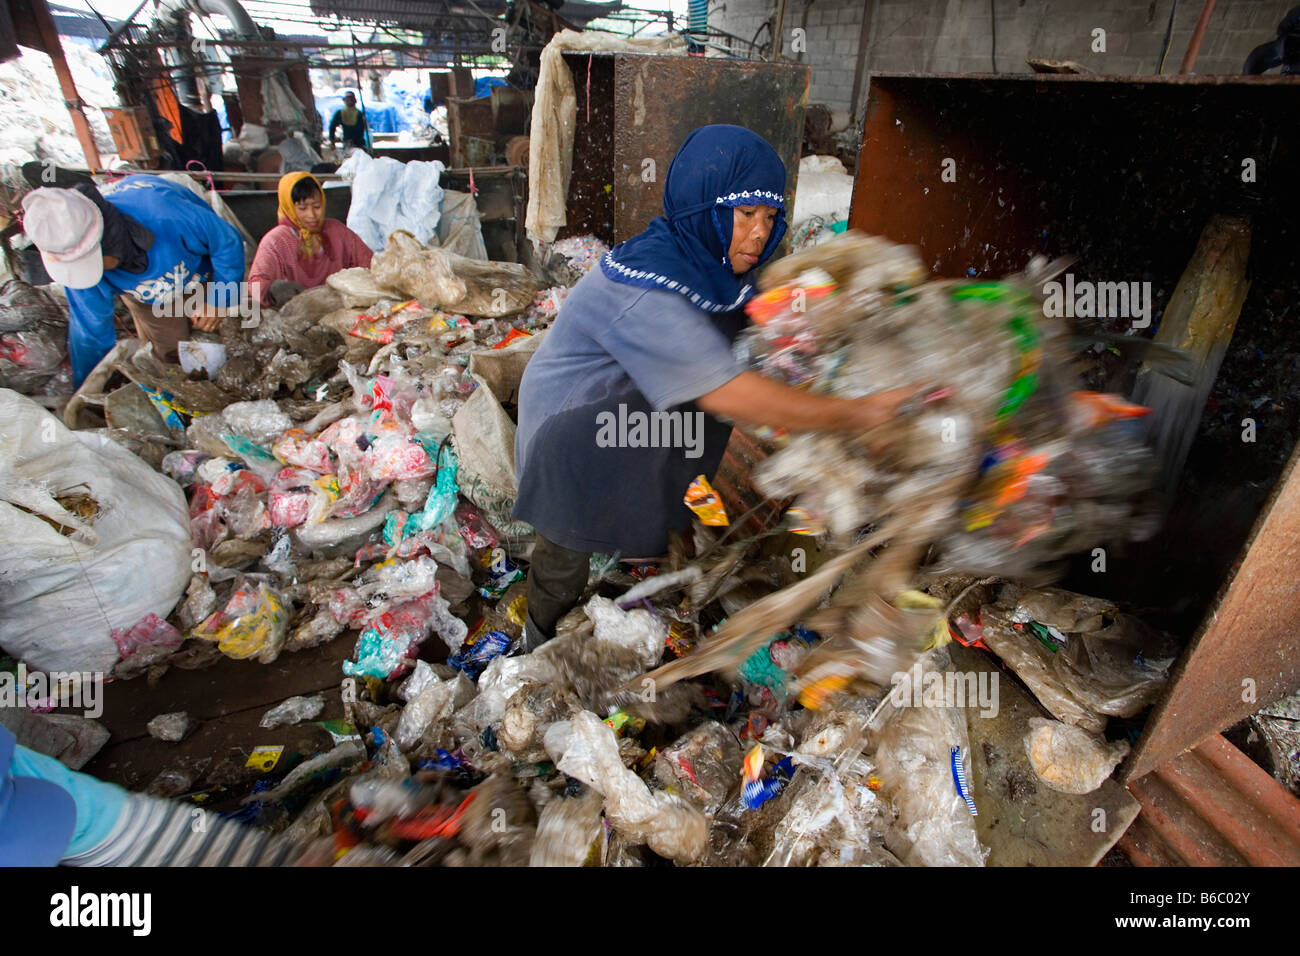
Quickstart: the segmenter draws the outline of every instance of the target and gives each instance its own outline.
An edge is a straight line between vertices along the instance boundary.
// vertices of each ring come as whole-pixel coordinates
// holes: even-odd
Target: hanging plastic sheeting
[[[404,164],[388,157],[374,159],[361,150],[355,150],[339,168],[338,173],[352,182],[352,193],[347,225],[375,252],[383,251],[390,234],[396,231],[407,231],[424,246],[436,241],[444,195],[440,182],[445,166],[440,162],[412,161]]]
[[[284,74],[278,71],[265,76],[263,83],[264,118],[268,124],[280,124],[284,129],[295,130],[305,129],[309,127],[308,115],[292,91]]]
[[[657,54],[684,54],[688,45],[681,36],[646,38],[625,38],[603,33],[579,33],[565,29],[554,36],[543,50],[531,121],[529,164],[529,195],[525,226],[528,236],[535,241],[553,242],[558,230],[566,224],[565,208],[572,168],[577,102],[572,74],[561,55],[566,52],[583,52]]]
[[[42,670],[108,673],[119,658],[119,648],[110,635],[113,630],[132,627],[149,614],[167,617],[184,591],[191,572],[192,549],[187,505],[178,485],[102,434],[68,430],[54,416],[15,392],[0,389],[0,572],[0,649]]]

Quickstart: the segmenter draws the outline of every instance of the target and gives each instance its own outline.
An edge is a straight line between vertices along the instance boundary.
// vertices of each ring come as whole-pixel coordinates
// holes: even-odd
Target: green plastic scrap
[[[786,636],[785,631],[776,634],[750,656],[739,668],[740,675],[746,680],[756,685],[768,688],[781,697],[785,696],[786,684],[789,678],[789,673],[774,663],[770,653],[770,644]]]

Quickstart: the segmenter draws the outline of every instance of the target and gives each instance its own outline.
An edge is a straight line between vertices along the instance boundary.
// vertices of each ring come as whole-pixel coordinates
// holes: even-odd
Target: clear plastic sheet
[[[271,729],[282,726],[289,726],[316,719],[324,711],[325,703],[323,695],[318,694],[310,696],[297,696],[289,698],[267,711],[258,723],[261,729]]]
[[[706,849],[708,826],[702,814],[680,798],[663,791],[651,791],[636,774],[623,766],[614,732],[594,714],[582,710],[570,720],[568,738],[558,765],[561,771],[582,781],[605,796],[605,816],[626,840],[637,843],[645,843],[657,854],[680,863],[687,863],[699,858]]]
[[[882,783],[880,794],[889,801],[896,815],[884,845],[905,864],[927,866],[982,866],[989,851],[980,844],[971,811],[956,788],[952,764],[954,747],[965,760],[970,749],[964,709],[938,706],[897,706],[887,703],[871,737],[877,771]],[[938,652],[919,663],[927,670],[942,670],[947,666],[946,653]]]

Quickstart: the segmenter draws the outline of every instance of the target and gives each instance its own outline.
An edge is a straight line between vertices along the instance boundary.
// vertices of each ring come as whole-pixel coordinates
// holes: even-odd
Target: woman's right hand
[[[908,386],[876,393],[857,399],[852,399],[857,426],[864,431],[878,427],[898,417],[901,407],[910,399],[917,398],[930,391],[932,386],[928,383],[915,383]]]

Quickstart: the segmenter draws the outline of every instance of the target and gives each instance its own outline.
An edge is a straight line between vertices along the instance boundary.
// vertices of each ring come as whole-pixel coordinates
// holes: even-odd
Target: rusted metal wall
[[[997,277],[1022,268],[1034,254],[1078,254],[1081,278],[1151,282],[1167,296],[1182,272],[1208,219],[1218,212],[1239,212],[1251,216],[1255,233],[1250,266],[1252,295],[1281,302],[1274,316],[1282,323],[1297,263],[1295,222],[1300,221],[1296,169],[1300,167],[1300,77],[1153,77],[872,75],[849,225],[918,247],[934,275]],[[1184,574],[1130,555],[1124,563],[1082,585],[1141,607],[1180,593],[1194,614],[1182,635],[1191,639],[1122,776],[1129,780],[1154,769],[1300,684],[1300,484],[1293,461],[1279,476],[1273,471],[1274,497],[1261,509],[1252,532],[1248,518],[1204,541],[1165,541],[1165,554],[1206,549],[1215,559],[1182,558]],[[1253,181],[1242,175],[1246,159],[1253,161]]]
[[[787,203],[792,206],[811,70],[804,65],[677,56],[565,54],[565,59],[573,73],[577,104],[573,173],[567,204],[569,223],[560,236],[591,232],[610,243],[617,243],[643,230],[654,217],[662,214],[663,183],[673,157],[688,134],[701,125],[727,123],[745,127],[768,139],[787,166]],[[653,160],[653,179],[649,178],[647,160]]]

